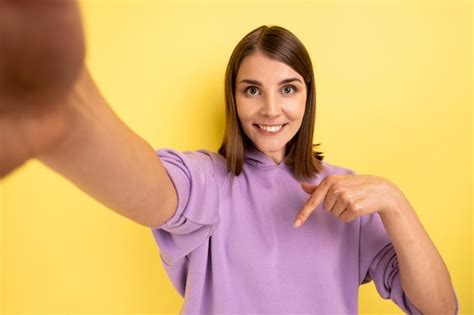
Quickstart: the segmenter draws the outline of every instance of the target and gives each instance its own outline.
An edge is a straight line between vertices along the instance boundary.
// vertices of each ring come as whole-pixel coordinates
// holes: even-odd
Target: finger
[[[318,186],[319,185],[310,184],[305,182],[301,182],[301,186],[304,191],[309,194],[312,194],[314,191]]]
[[[346,204],[341,200],[337,200],[334,206],[330,211],[336,218],[339,218],[341,215],[346,209]]]
[[[314,191],[311,196],[307,201],[302,209],[297,216],[293,227],[298,227],[302,225],[306,221],[309,216],[317,207],[325,197],[329,188],[329,184],[327,181],[323,181]]]
[[[340,215],[338,218],[341,221],[345,223],[349,223],[353,221],[356,217],[353,212],[346,208]]]
[[[332,188],[328,190],[328,193],[327,193],[323,203],[323,208],[326,212],[330,213],[336,204],[336,203],[338,199],[338,195],[335,193],[334,192],[334,186],[332,186]]]

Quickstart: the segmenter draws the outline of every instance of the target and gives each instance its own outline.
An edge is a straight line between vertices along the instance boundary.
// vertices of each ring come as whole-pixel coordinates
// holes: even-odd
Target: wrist
[[[407,199],[401,190],[393,183],[386,179],[383,184],[388,197],[387,199],[387,203],[385,207],[378,212],[382,216],[389,216],[398,215],[402,213],[406,209],[409,204]]]

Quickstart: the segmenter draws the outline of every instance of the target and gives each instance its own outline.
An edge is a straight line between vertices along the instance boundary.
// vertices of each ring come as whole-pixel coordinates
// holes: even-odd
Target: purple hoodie
[[[242,173],[232,179],[227,171],[225,158],[209,151],[185,152],[164,149],[156,151],[172,180],[178,194],[178,207],[174,216],[164,224],[152,229],[166,271],[174,286],[185,299],[181,314],[358,314],[358,290],[360,285],[373,280],[380,296],[386,299],[391,298],[405,313],[420,314],[409,300],[402,290],[396,253],[377,213],[361,217],[347,224],[340,221],[322,209],[322,202],[302,227],[293,228],[294,219],[309,197],[285,163],[275,164],[270,157],[255,149],[247,150]],[[324,171],[308,182],[318,185],[327,175],[355,175],[352,170],[323,162]]]

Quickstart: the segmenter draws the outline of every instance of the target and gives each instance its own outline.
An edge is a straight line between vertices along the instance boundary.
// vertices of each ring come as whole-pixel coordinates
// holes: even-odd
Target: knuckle
[[[331,191],[334,195],[338,195],[339,196],[344,194],[344,188],[338,185],[336,185]]]
[[[307,205],[310,207],[315,207],[317,205],[317,201],[316,198],[310,198]]]
[[[349,205],[353,205],[354,201],[353,200],[348,192],[344,192],[341,196],[340,198],[344,201],[342,202],[344,202]]]
[[[363,211],[363,207],[362,205],[359,201],[356,201],[352,202],[352,207],[351,205],[352,212],[356,215],[361,215],[359,214]]]
[[[327,185],[333,182],[335,178],[335,175],[329,175],[325,177],[322,184],[326,184]]]
[[[349,196],[350,190],[348,189],[350,188],[345,185],[339,182],[338,182],[334,184],[330,190],[332,194],[336,195],[339,197],[345,197]]]

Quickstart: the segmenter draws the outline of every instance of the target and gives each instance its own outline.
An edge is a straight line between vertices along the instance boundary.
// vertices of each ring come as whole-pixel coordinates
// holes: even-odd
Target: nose
[[[260,110],[260,114],[267,117],[271,118],[278,117],[281,113],[281,108],[278,101],[276,97],[272,95],[266,95],[266,96],[263,100],[262,105]]]

